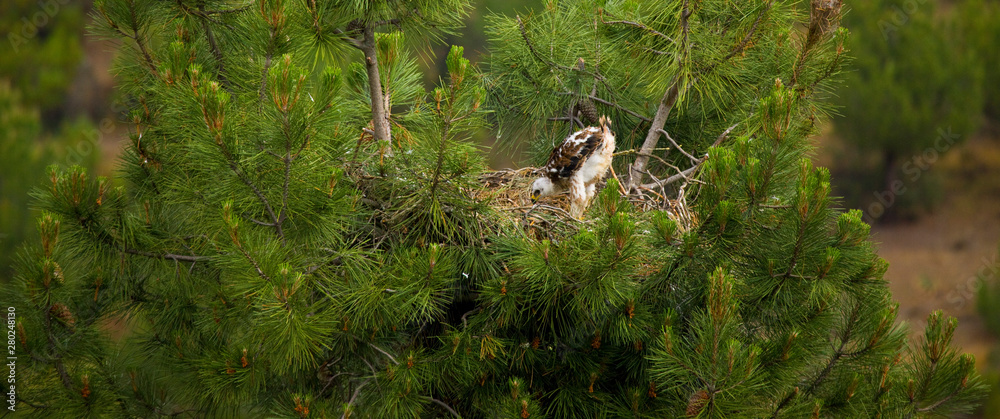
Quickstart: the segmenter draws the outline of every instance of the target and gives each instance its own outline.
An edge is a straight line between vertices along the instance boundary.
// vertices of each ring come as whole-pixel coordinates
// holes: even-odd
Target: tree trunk
[[[881,199],[886,201],[882,203],[885,208],[881,218],[886,221],[891,221],[895,212],[891,209],[897,204],[898,197],[893,187],[895,182],[899,180],[898,171],[898,160],[897,155],[894,151],[886,150],[883,154],[883,187]]]
[[[388,109],[384,96],[378,65],[377,49],[374,30],[374,26],[369,24],[364,27],[364,35],[359,47],[365,56],[365,64],[368,78],[371,101],[374,137],[379,143],[382,156],[392,156],[391,137]]]

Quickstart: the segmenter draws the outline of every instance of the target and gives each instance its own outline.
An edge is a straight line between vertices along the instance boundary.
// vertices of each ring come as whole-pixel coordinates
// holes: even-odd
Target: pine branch
[[[242,12],[250,9],[254,4],[247,4],[246,6],[239,7],[232,9],[206,10],[202,9],[201,12],[206,15],[225,14],[229,14]]]
[[[964,389],[960,386],[955,388],[952,392],[940,400],[928,406],[914,409],[918,412],[927,412],[932,411],[943,404],[949,401],[957,395]],[[912,417],[913,413],[911,411],[907,417]]]
[[[582,69],[558,64],[547,59],[537,52],[530,40],[523,22],[519,15],[516,15],[516,18],[522,38],[533,56],[550,68],[555,68],[567,71],[575,71],[592,76],[597,80],[604,81],[604,77],[597,73]]]
[[[368,342],[370,343],[367,344],[390,359],[393,363],[397,365],[399,364],[397,360],[390,354],[372,343]]]
[[[649,123],[652,122],[649,118],[618,104],[614,102],[608,101],[591,94],[586,97],[596,102],[606,105],[614,107],[645,122]]]
[[[283,108],[282,126],[285,136],[285,154],[281,159],[284,166],[284,173],[282,189],[282,201],[278,216],[274,221],[275,228],[280,231],[283,223],[287,216],[288,208],[288,198],[291,173],[291,164],[294,159],[291,149],[291,130],[289,112],[288,108]],[[286,245],[287,242],[283,234],[281,234],[282,245]],[[303,141],[302,148],[308,141],[308,134]],[[296,153],[301,152],[301,147]]]
[[[252,265],[255,269],[258,275],[263,279],[269,283],[273,282],[271,278],[264,272],[259,264],[249,253],[242,245],[242,244],[237,241],[235,244],[238,249],[243,255]]]
[[[765,5],[764,9],[760,12],[748,32],[740,42],[724,57],[704,70],[703,73],[708,73],[718,66],[723,64],[736,55],[745,51],[764,16],[768,11],[772,5],[772,2],[768,1]]]
[[[262,106],[265,102],[268,78],[268,73],[272,63],[276,39],[276,28],[270,28],[270,36],[261,77],[261,84],[259,90],[259,104]]]
[[[52,354],[52,361],[55,368],[60,377],[62,383],[66,389],[72,392],[75,391],[71,380],[61,360],[61,356],[57,350],[57,346],[51,324],[53,315],[48,307],[45,307],[45,319],[44,323],[45,331],[48,341],[49,350]]]
[[[223,24],[204,12],[204,4],[200,4],[198,9],[189,9],[181,0],[177,0],[177,5],[186,11],[190,12],[201,19],[201,24],[204,31],[212,53],[216,60],[218,67],[218,76],[223,87],[229,90],[230,86],[226,73],[224,60],[224,56],[218,44],[215,36],[209,24],[209,20],[218,24]]]
[[[108,16],[102,3],[98,10],[104,18],[109,26],[117,33],[123,37],[133,40],[143,57],[145,63],[149,68],[152,73],[158,77],[159,74],[154,61],[143,40],[139,33],[138,24],[138,18],[136,12],[134,1],[129,1],[130,21],[132,32],[131,34],[126,33],[121,27]]]
[[[116,239],[107,233],[91,218],[78,218],[77,220],[83,229],[94,235],[97,241],[121,252],[136,255],[159,259],[189,262],[197,262],[211,259],[207,256],[187,255],[180,255],[169,253],[162,254],[130,248],[123,244],[119,245]],[[92,231],[96,227],[101,229],[98,231]]]
[[[265,209],[272,219],[272,223],[276,233],[284,244],[285,239],[282,228],[277,215],[274,211],[269,201],[260,190],[237,164],[233,156],[220,140],[217,143],[230,168],[244,184],[250,188],[251,190],[264,206]]]
[[[339,28],[334,28],[333,31],[336,34],[342,36],[342,40],[346,42],[353,47],[361,50],[361,44],[359,40],[349,35],[345,32]]]
[[[812,90],[823,81],[833,75],[835,71],[839,68],[843,57],[842,50],[838,47],[835,58],[831,62],[827,67],[823,74],[818,77],[809,85],[808,90]],[[801,91],[804,89],[796,89]],[[793,77],[793,83],[795,80]]]
[[[160,254],[128,248],[123,246],[119,249],[126,253],[136,255],[145,256],[150,258],[170,260],[186,262],[196,262],[211,259],[207,256],[185,255],[180,255],[168,253]]]
[[[846,322],[846,327],[840,334],[840,344],[821,371],[812,381],[805,391],[806,394],[812,394],[815,389],[820,385],[841,358],[849,355],[843,351],[852,337],[853,327],[857,324],[861,309],[861,302],[859,301],[854,306],[850,315]],[[776,419],[779,413],[787,403],[799,393],[798,386],[794,391],[790,392],[777,407],[773,413],[770,419]]]

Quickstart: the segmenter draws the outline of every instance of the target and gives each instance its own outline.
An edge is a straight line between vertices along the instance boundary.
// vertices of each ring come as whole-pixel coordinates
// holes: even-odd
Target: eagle
[[[609,128],[610,122],[604,115],[599,118],[600,127],[587,127],[568,136],[560,145],[553,149],[546,165],[541,169],[543,176],[532,183],[530,196],[533,204],[540,198],[554,195],[568,190],[571,203],[570,214],[573,218],[581,219],[584,211],[595,194],[597,182],[603,178],[611,165],[615,146],[615,137]]]

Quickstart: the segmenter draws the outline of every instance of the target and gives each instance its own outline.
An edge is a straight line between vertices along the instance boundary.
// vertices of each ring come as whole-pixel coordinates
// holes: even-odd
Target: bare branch
[[[665,125],[666,120],[673,106],[678,99],[681,80],[679,76],[675,76],[670,86],[665,92],[659,103],[658,108],[646,137],[640,149],[640,154],[633,163],[630,170],[629,177],[629,190],[635,189],[635,187],[641,184],[642,176],[642,172],[645,168],[647,164],[652,151],[657,145],[660,135],[660,131]]]
[[[381,353],[390,359],[393,363],[397,365],[399,364],[397,360],[390,354],[384,350],[375,345],[371,343],[368,343],[369,346]]]
[[[690,154],[683,150],[683,148],[670,136],[668,132],[662,129],[657,130],[663,135],[673,144],[676,149],[689,158],[692,162],[697,164],[701,159],[696,158]]]
[[[439,400],[432,397],[428,397],[429,400],[437,404],[445,409],[457,418],[462,418],[462,416],[445,403]]]
[[[738,122],[727,128],[724,132],[719,135],[715,141],[711,146],[714,147],[719,145],[726,139],[733,129],[735,129],[739,124],[739,122]]]
[[[333,31],[335,34],[343,36],[341,39],[348,43],[352,46],[358,49],[361,49],[361,42],[356,39],[348,35],[342,30],[338,28],[334,28]]]
[[[341,419],[346,419],[348,416],[348,410],[360,394],[361,389],[369,383],[374,379],[374,377],[366,380],[356,387],[354,392],[348,402],[346,407]]]
[[[677,174],[671,176],[667,178],[660,181],[641,185],[642,188],[653,188],[668,185],[677,182],[678,180],[685,179],[692,173],[701,167],[701,163],[696,165]]]

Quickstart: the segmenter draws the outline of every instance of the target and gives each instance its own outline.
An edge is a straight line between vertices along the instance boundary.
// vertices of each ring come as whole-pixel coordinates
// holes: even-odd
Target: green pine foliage
[[[25,246],[4,300],[17,301],[18,410],[50,416],[433,417],[932,417],[969,411],[986,390],[970,358],[949,347],[955,322],[932,313],[924,340],[910,347],[883,277],[887,264],[876,255],[858,211],[840,213],[831,197],[829,173],[806,158],[828,77],[836,73],[843,53],[835,14],[813,13],[807,32],[796,32],[801,13],[787,3],[705,1],[657,9],[658,1],[609,2],[599,9],[581,1],[550,2],[530,19],[493,16],[494,54],[484,75],[454,46],[445,58],[447,76],[428,92],[414,70],[414,31],[400,31],[393,19],[436,19],[463,11],[461,3],[436,9],[428,2],[392,2],[393,11],[361,18],[374,2],[264,2],[238,7],[227,1],[169,2],[129,0],[96,3],[103,33],[124,39],[120,70],[131,111],[132,142],[121,162],[120,183],[90,176],[82,168],[54,169],[46,186],[38,190],[40,244]],[[653,137],[654,164],[640,172],[654,181],[686,166],[690,182],[663,185],[682,191],[672,209],[646,211],[633,204],[644,192],[641,176],[627,195],[612,177],[581,220],[567,220],[543,234],[506,210],[472,198],[486,165],[471,136],[491,118],[535,143],[552,144],[541,133],[564,133],[589,112],[581,104],[613,116],[621,147],[640,147]],[[698,158],[655,146],[663,126]],[[317,51],[319,44],[358,46],[363,54],[325,55]],[[582,18],[588,37],[570,37],[571,18]],[[391,124],[390,138],[379,137],[378,118]],[[636,151],[618,158],[635,169]]]

